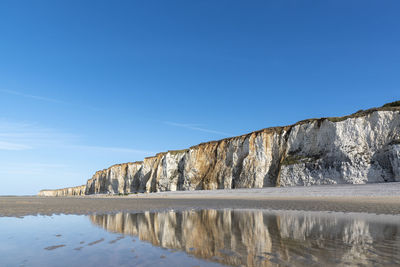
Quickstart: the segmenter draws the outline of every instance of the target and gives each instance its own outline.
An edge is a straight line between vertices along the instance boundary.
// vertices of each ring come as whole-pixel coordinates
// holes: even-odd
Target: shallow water
[[[58,215],[50,217],[28,216],[22,219],[14,218],[0,218],[0,266],[72,266],[76,265],[91,266],[207,266],[229,265],[240,266],[364,266],[400,266],[400,216],[287,211],[245,210],[189,210],[179,211],[110,214],[85,216],[67,215]]]

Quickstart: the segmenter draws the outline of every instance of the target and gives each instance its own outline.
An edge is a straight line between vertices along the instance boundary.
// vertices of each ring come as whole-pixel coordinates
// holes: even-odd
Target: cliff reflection
[[[321,214],[316,213],[222,210],[195,210],[178,212],[171,211],[155,213],[149,212],[133,214],[127,213],[122,213],[110,215],[93,215],[89,216],[93,224],[100,226],[109,231],[137,236],[142,240],[147,241],[156,246],[172,249],[182,250],[196,257],[229,265],[266,266],[289,265],[342,265],[346,264],[355,265],[395,265],[400,264],[400,239],[399,235],[400,225],[398,218],[383,220],[378,216],[366,218],[347,215]]]

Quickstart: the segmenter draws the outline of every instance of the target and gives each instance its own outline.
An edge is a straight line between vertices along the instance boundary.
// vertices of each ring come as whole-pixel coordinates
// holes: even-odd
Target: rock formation
[[[86,187],[86,185],[82,185],[80,186],[72,187],[60,189],[52,190],[45,189],[40,191],[39,194],[41,196],[76,196],[85,195]]]
[[[41,191],[38,195],[74,195],[107,193],[112,194],[123,194],[141,192],[157,192],[161,191],[246,188],[257,188],[273,186],[302,186],[349,183],[355,184],[400,181],[400,101],[387,104],[382,107],[359,111],[351,115],[343,117],[312,119],[305,120],[289,126],[268,128],[240,136],[204,143],[182,150],[160,153],[153,157],[146,158],[141,162],[119,164],[97,172],[87,181],[86,186],[54,190]]]

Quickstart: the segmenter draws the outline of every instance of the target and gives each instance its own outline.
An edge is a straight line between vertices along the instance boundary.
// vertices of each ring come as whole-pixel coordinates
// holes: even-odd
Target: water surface
[[[220,265],[247,266],[400,266],[400,216],[289,211],[245,210],[187,210],[181,211],[106,214],[85,216],[61,215],[49,217],[28,216],[22,219],[12,218],[0,218],[0,266],[69,266],[73,265],[96,266],[216,266]]]

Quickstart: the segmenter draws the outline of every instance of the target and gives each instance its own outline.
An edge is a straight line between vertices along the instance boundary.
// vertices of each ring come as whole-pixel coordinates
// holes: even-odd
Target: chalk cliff
[[[182,150],[160,153],[153,157],[146,158],[141,162],[119,164],[97,172],[87,182],[86,187],[56,190],[52,194],[50,190],[40,191],[39,195],[73,195],[107,193],[115,194],[122,193],[148,192],[234,188],[257,188],[273,186],[283,186],[333,184],[350,183],[355,184],[400,181],[400,101],[387,104],[382,107],[359,111],[351,115],[343,117],[313,119],[305,120],[289,126],[269,128],[235,137],[204,143]]]
[[[60,189],[52,190],[46,189],[42,190],[39,192],[39,196],[74,196],[85,195],[86,187],[86,185],[82,185],[80,186],[72,187]]]

